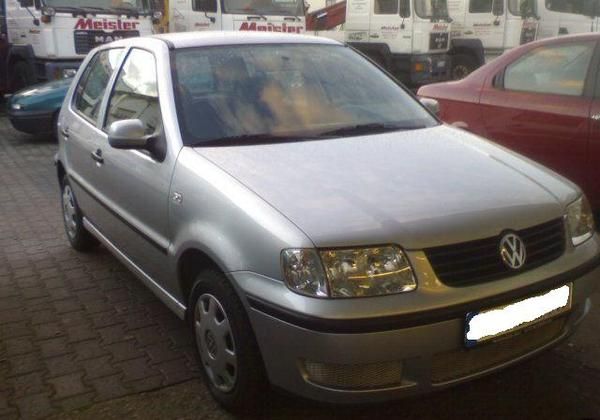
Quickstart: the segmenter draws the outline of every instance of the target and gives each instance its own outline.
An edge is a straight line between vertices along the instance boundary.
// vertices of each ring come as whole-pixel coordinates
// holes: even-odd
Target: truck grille
[[[83,31],[79,30],[74,32],[74,38],[75,52],[78,54],[86,54],[91,50],[97,46],[117,40],[127,38],[139,36],[139,31],[119,31],[107,32],[100,30]]]
[[[456,287],[486,282],[519,274],[523,272],[540,266],[560,257],[565,250],[565,236],[563,219],[559,218],[546,223],[516,232],[525,243],[527,258],[525,265],[520,270],[512,270],[505,266],[500,255],[499,246],[502,235],[489,238],[457,244],[426,249],[425,253],[437,277],[446,285]]]

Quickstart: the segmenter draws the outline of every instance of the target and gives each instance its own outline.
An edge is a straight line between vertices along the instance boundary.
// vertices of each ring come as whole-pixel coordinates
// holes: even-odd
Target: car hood
[[[317,247],[328,247],[396,243],[408,249],[417,249],[494,236],[507,229],[521,229],[559,217],[564,213],[566,204],[578,196],[576,187],[545,168],[474,135],[446,126],[425,129],[346,138],[288,143],[222,147],[197,147],[197,152],[217,165],[278,210],[305,233]]]
[[[45,108],[55,108],[58,104],[59,108],[74,78],[67,78],[40,84],[28,87],[16,93],[10,97],[9,106],[13,104],[20,104],[27,110],[41,110]]]

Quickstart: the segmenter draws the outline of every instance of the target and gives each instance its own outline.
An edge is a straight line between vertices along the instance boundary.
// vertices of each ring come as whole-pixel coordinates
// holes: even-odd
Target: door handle
[[[101,149],[97,149],[96,151],[91,153],[91,158],[99,164],[101,164],[105,161],[104,160],[102,156],[102,152]]]
[[[70,138],[69,137],[69,128],[67,127],[63,128],[61,128],[60,132],[62,136],[66,139]]]

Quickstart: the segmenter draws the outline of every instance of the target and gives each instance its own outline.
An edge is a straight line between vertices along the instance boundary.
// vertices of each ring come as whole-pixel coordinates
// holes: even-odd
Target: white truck
[[[0,90],[13,91],[37,82],[57,79],[74,75],[83,58],[91,49],[100,44],[127,37],[146,35],[153,33],[153,21],[160,18],[160,12],[153,12],[150,0],[0,0],[0,68]]]
[[[345,41],[381,65],[402,82],[410,86],[416,86],[432,82],[448,80],[450,73],[450,62],[449,51],[451,47],[450,29],[451,21],[445,0],[346,0],[343,12],[340,2],[313,12],[308,16],[307,25],[309,30],[318,35],[329,36],[339,39],[342,32]],[[343,31],[332,31],[339,25],[343,25]]]
[[[171,0],[164,3],[169,15],[169,32],[205,31],[210,30],[241,31],[256,31],[294,33],[305,33],[305,17],[304,0]]]
[[[448,6],[450,16],[452,20],[452,38],[455,45],[453,53],[452,72],[452,79],[461,79],[479,66],[503,53],[507,50],[531,41],[535,40],[538,28],[538,19],[536,13],[536,0],[449,0]],[[480,53],[483,48],[483,57]]]

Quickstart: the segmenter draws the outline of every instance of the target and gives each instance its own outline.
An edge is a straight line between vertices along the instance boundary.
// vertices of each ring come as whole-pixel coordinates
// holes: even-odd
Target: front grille
[[[339,364],[315,362],[306,360],[303,361],[304,373],[307,380],[313,383],[331,388],[349,390],[356,390],[379,389],[400,385],[402,381],[402,367],[403,365],[401,361],[393,361],[364,364]]]
[[[433,355],[431,383],[438,384],[455,381],[482,372],[526,355],[540,348],[558,338],[563,332],[566,320],[564,316],[546,322],[542,325],[533,327],[531,329],[522,331],[514,335],[470,349],[465,349]]]
[[[556,259],[565,252],[565,235],[563,218],[552,220],[552,221],[516,232],[525,243],[527,256],[525,265],[518,270],[509,269],[503,262],[499,250],[499,246],[502,235],[494,237],[462,243],[425,249],[425,253],[437,277],[446,285],[456,287],[476,284],[516,275],[540,266]]]

